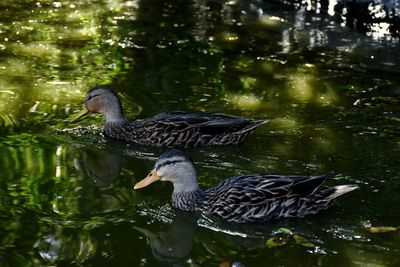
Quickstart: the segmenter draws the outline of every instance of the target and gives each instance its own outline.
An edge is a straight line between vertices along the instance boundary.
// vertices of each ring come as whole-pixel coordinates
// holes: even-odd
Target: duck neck
[[[116,107],[109,109],[105,112],[104,111],[105,121],[107,123],[121,123],[121,124],[126,122],[126,119],[121,108],[119,107]]]
[[[174,188],[173,193],[186,192],[195,192],[201,190],[197,182],[197,180],[196,178],[191,179],[187,178],[188,179],[183,180],[183,182],[178,182],[180,183],[174,182],[173,184]],[[195,177],[195,173],[192,175]],[[189,173],[190,172],[186,173],[189,174]]]
[[[199,188],[198,190],[194,191],[182,191],[176,192],[174,191],[171,198],[171,202],[172,206],[178,209],[185,211],[193,212],[198,210],[199,204],[203,196],[203,191]]]
[[[185,184],[187,185],[179,184],[174,184],[174,191],[173,191],[171,200],[172,206],[181,210],[188,211],[195,211],[198,206],[199,201],[202,199],[203,193],[203,192],[199,187],[197,183],[193,183],[191,184]]]

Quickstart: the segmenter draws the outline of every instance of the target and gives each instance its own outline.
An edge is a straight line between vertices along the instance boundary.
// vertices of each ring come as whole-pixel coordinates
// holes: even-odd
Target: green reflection
[[[150,212],[165,216],[172,222],[175,214],[165,215],[162,207],[168,202],[171,188],[159,185],[140,195],[130,190],[134,180],[145,176],[153,161],[163,151],[108,142],[101,134],[100,117],[91,118],[72,127],[67,119],[80,108],[87,89],[96,84],[111,84],[120,95],[129,118],[143,118],[160,112],[180,109],[218,112],[267,119],[268,123],[241,146],[187,151],[194,157],[202,174],[200,181],[205,188],[227,177],[248,173],[312,174],[329,171],[341,174],[345,179],[360,185],[361,190],[335,206],[335,210],[301,221],[279,222],[240,229],[211,221],[190,225],[189,230],[194,232],[181,263],[196,266],[213,266],[238,260],[246,266],[318,266],[344,266],[370,263],[379,266],[398,266],[399,235],[369,236],[359,222],[368,218],[375,225],[399,225],[399,109],[398,40],[373,40],[345,31],[328,16],[290,9],[275,2],[239,1],[121,1],[7,1],[0,1],[0,266],[156,266],[160,265],[143,236],[133,226],[157,233],[170,232],[179,237],[180,224],[171,225],[158,218],[149,218]],[[312,250],[296,245],[267,249],[264,242],[283,226],[311,241],[318,249]],[[232,237],[231,232],[242,234],[256,233],[263,236],[251,239],[242,235]]]
[[[134,17],[136,13],[135,8],[128,8],[125,4],[118,1],[110,2],[109,5],[84,1],[57,2],[47,1],[40,2],[3,2],[1,7],[3,16],[0,22],[1,39],[4,40],[0,56],[0,74],[2,78],[0,83],[2,90],[0,94],[0,114],[3,126],[12,127],[26,125],[25,119],[33,118],[37,123],[55,121],[56,116],[71,114],[71,105],[81,100],[85,92],[90,85],[101,83],[110,83],[116,75],[123,73],[130,65],[132,61],[121,54],[119,47],[125,41],[118,28],[113,26],[118,21],[115,15],[119,12],[124,12],[126,17]],[[16,21],[13,15],[15,10],[21,10]]]

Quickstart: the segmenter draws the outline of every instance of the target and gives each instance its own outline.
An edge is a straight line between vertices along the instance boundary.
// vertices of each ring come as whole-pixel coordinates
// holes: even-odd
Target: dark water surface
[[[400,227],[400,41],[388,31],[385,24],[374,23],[365,33],[347,27],[328,12],[307,12],[308,7],[286,5],[278,2],[267,4],[256,1],[74,1],[4,1],[0,5],[0,266],[227,266],[238,261],[246,266],[400,266],[400,231],[375,234],[367,232],[364,225]],[[240,146],[188,150],[197,165],[201,187],[208,187],[230,176],[249,173],[312,174],[335,172],[340,179],[331,180],[330,184],[356,183],[361,189],[343,197],[330,209],[318,215],[257,225],[239,225],[222,222],[214,218],[182,213],[171,208],[168,204],[172,186],[161,182],[138,192],[132,190],[132,185],[147,174],[162,149],[143,147],[107,140],[101,135],[102,117],[93,116],[76,124],[69,124],[70,115],[78,111],[88,88],[96,84],[111,84],[120,95],[128,118],[142,118],[169,110],[205,110],[269,120]],[[282,227],[307,240],[306,244],[287,237],[285,245],[273,247],[266,241],[282,236]]]

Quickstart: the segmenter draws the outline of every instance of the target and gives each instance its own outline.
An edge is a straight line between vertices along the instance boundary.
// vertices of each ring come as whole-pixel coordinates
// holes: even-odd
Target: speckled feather
[[[340,196],[357,188],[357,185],[340,185],[332,187],[320,186],[332,174],[326,174],[314,176],[287,176],[267,174],[254,174],[228,178],[210,189],[202,190],[197,186],[197,177],[192,160],[181,151],[175,149],[166,152],[160,156],[155,165],[155,169],[160,177],[160,181],[169,181],[175,184],[171,199],[172,206],[185,211],[210,213],[218,216],[225,220],[239,223],[260,222],[293,217],[303,217],[309,214],[314,214],[329,207],[333,200]]]
[[[187,112],[177,111],[175,112],[163,113],[159,114],[152,118],[127,122],[123,124],[109,123],[105,123],[105,133],[108,137],[125,140],[147,145],[166,147],[196,147],[222,145],[235,145],[240,143],[257,127],[265,123],[265,121],[248,119],[240,117],[209,113],[201,112]]]
[[[178,147],[182,148],[224,145],[235,145],[240,143],[252,132],[267,121],[249,119],[241,117],[203,112],[188,112],[178,111],[166,113],[161,113],[151,118],[132,121],[127,121],[124,116],[120,100],[116,94],[106,86],[97,86],[89,90],[85,98],[85,106],[89,111],[103,113],[105,116],[104,134],[111,138],[147,145],[166,147]]]
[[[215,214],[226,220],[243,223],[248,222],[263,222],[277,219],[293,217],[302,217],[306,215],[316,213],[327,208],[332,200],[338,196],[334,194],[337,190],[335,187],[320,187],[321,183],[329,176],[329,174],[317,176],[285,176],[265,174],[259,174],[257,175],[249,175],[230,178],[224,181],[212,188],[203,191],[202,198],[199,199],[197,211],[207,212]]]

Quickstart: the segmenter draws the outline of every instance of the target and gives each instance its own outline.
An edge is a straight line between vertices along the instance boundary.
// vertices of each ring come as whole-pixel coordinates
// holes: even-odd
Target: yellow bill
[[[72,123],[85,116],[89,113],[89,112],[85,106],[86,105],[83,105],[82,110],[78,113],[72,116],[70,120],[70,123]]]
[[[153,169],[148,176],[134,185],[134,189],[139,189],[147,186],[152,183],[157,181],[161,179],[160,178],[157,174],[156,171],[156,169]]]

